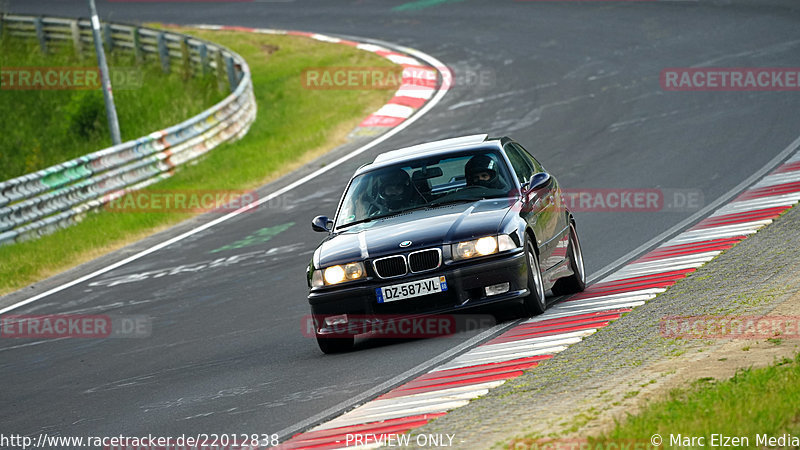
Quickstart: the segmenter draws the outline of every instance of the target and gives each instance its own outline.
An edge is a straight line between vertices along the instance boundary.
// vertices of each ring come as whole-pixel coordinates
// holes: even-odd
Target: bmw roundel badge
[[[398,245],[403,248],[409,247],[412,243],[412,241],[408,240],[404,241],[403,241]]]

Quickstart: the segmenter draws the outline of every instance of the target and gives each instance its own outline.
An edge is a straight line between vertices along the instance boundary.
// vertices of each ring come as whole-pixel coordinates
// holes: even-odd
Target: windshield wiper
[[[427,205],[429,207],[434,207],[454,204],[465,203],[472,203],[482,199],[451,199],[453,200],[449,200],[438,202],[432,202]]]
[[[358,224],[383,219],[400,215],[410,212],[422,209],[425,209],[431,206],[430,204],[427,204],[399,211],[377,216],[362,219],[347,223],[336,228],[342,228],[347,227]]]
[[[363,223],[365,223],[385,217],[387,216],[379,216],[377,217],[371,217],[363,219],[358,220],[341,225],[336,228],[344,228]]]

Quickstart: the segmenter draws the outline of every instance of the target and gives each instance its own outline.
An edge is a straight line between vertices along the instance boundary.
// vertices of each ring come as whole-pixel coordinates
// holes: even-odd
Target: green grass
[[[0,92],[0,155],[0,181],[30,173],[112,145],[106,117],[103,96],[101,90],[12,90],[5,86]],[[211,77],[183,79],[178,73],[164,74],[157,62],[146,62],[137,66],[130,55],[111,53],[108,58],[112,79],[131,80],[126,86],[118,85],[114,92],[122,140],[131,140],[178,123],[204,110],[224,98],[225,94],[216,88],[216,79]],[[54,47],[45,55],[39,50],[38,41],[7,37],[0,41],[0,68],[69,67],[79,69],[97,67],[93,52],[88,52],[86,58],[80,59],[70,46]],[[7,73],[4,78],[5,83],[10,84],[11,79]]]
[[[710,446],[712,432],[728,436],[745,436],[749,438],[749,447],[756,447],[756,435],[780,436],[784,433],[800,435],[800,354],[794,360],[784,359],[774,365],[765,368],[741,370],[731,379],[719,382],[704,378],[685,389],[675,390],[670,393],[667,399],[649,404],[641,413],[630,415],[621,423],[617,423],[614,430],[606,435],[591,440],[597,443],[626,441],[648,442],[655,432],[663,437],[665,447],[670,447],[670,435],[705,437],[704,444]]]
[[[381,57],[346,46],[324,43],[302,37],[266,35],[237,32],[192,31],[185,31],[224,45],[240,54],[247,60],[253,74],[255,94],[258,105],[258,115],[248,134],[241,141],[216,148],[197,164],[180,168],[173,177],[151,187],[157,191],[208,189],[248,189],[256,187],[306,162],[345,140],[346,136],[364,117],[384,104],[394,93],[389,90],[310,90],[303,87],[301,77],[302,69],[329,66],[397,67]],[[89,216],[80,224],[36,240],[0,247],[0,293],[12,291],[117,248],[189,217],[188,213],[125,213],[104,211]]]

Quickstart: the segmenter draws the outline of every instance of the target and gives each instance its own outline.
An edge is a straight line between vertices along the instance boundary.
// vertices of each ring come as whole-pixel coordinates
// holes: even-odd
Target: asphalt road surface
[[[457,84],[427,116],[386,142],[267,205],[100,276],[15,310],[19,314],[86,313],[152,317],[152,335],[142,339],[0,340],[0,422],[5,433],[113,436],[288,432],[311,417],[386,382],[473,337],[478,331],[447,338],[393,343],[359,342],[359,351],[327,357],[301,331],[301,319],[307,312],[305,268],[320,237],[308,225],[315,214],[332,214],[346,180],[356,168],[380,152],[424,141],[480,132],[512,136],[532,151],[566,188],[694,189],[707,205],[740,183],[797,139],[800,92],[664,92],[658,81],[662,69],[673,67],[797,67],[800,54],[800,6],[789,0],[610,2],[471,0],[433,2],[298,0],[202,3],[97,1],[103,19],[127,22],[207,23],[302,30],[379,39],[416,48],[435,56],[454,70]],[[653,212],[576,212],[589,275],[596,272],[694,213],[657,211]],[[10,12],[86,17],[85,1],[9,1]],[[130,248],[26,291],[33,294],[131,254]],[[27,293],[0,299],[0,307],[26,297]],[[198,263],[213,260],[218,264],[194,271]]]

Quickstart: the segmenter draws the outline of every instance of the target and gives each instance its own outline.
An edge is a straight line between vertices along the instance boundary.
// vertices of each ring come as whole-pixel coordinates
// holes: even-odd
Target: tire
[[[528,289],[530,293],[523,301],[523,312],[527,317],[544,313],[547,307],[542,277],[537,256],[534,249],[533,245],[529,239],[526,239],[525,250],[528,263]]]
[[[567,277],[562,278],[556,281],[552,288],[553,294],[558,296],[569,295],[584,291],[586,283],[583,257],[579,239],[576,230],[574,223],[571,222],[569,233],[569,247],[568,251],[569,257],[569,264],[574,274]]]
[[[339,338],[330,338],[317,335],[316,337],[318,345],[321,351],[326,354],[332,354],[348,352],[353,349],[355,337],[351,336]]]

